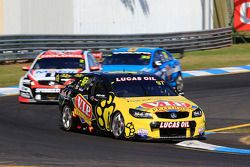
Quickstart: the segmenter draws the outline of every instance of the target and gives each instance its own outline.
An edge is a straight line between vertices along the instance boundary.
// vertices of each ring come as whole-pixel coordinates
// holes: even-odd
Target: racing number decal
[[[78,94],[75,98],[75,107],[74,114],[79,116],[81,118],[85,120],[87,124],[91,125],[92,113],[92,105],[80,94]]]
[[[88,77],[84,77],[81,82],[81,85],[80,86],[82,87],[88,82],[89,78]]]
[[[109,94],[108,98],[107,100],[103,100],[97,104],[96,110],[95,111],[97,122],[98,125],[100,129],[110,131],[110,117],[113,112],[115,108],[115,103],[113,103],[114,98],[114,94]]]

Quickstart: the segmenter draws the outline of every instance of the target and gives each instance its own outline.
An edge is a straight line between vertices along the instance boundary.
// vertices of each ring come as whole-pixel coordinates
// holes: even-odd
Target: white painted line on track
[[[236,73],[248,71],[245,69],[240,68],[242,67],[226,67],[224,68],[219,68],[222,70],[226,71],[230,73]]]
[[[179,143],[178,143],[175,145],[180,146],[188,148],[192,148],[206,150],[218,152],[228,153],[243,154],[249,154],[250,156],[250,150],[246,149],[243,149],[233,148],[221,146],[210,144],[195,140],[186,140],[188,141],[183,141]]]
[[[2,96],[13,95],[18,94],[18,88],[16,87],[9,87],[5,88],[0,88],[0,96]]]
[[[204,71],[183,71],[183,72],[193,76],[205,76],[214,75],[214,74]]]

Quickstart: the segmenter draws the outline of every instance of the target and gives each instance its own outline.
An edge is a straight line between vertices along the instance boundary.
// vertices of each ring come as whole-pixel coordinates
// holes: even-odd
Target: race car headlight
[[[26,86],[30,86],[31,84],[31,86],[35,85],[34,81],[28,79],[24,79],[23,81],[23,85]]]
[[[33,80],[32,82],[31,80],[30,85],[34,86],[35,84]]]
[[[148,112],[138,110],[132,109],[130,109],[129,112],[133,117],[137,118],[141,118],[152,119],[152,114]]]
[[[197,117],[201,117],[202,115],[202,111],[199,107],[198,109],[194,110],[192,114],[193,119],[194,118]]]

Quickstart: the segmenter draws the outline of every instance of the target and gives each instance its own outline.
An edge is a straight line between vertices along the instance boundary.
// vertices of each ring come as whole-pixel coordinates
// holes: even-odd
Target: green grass
[[[0,87],[9,86],[11,86],[18,85],[18,84],[20,77],[24,75],[25,73],[25,71],[22,71],[22,67],[27,65],[28,64],[23,64],[22,62],[21,64],[17,63],[19,64],[14,64],[0,65]]]
[[[210,68],[225,67],[236,66],[245,65],[249,65],[250,63],[250,43],[246,44],[239,44],[224,48],[211,50],[199,51],[190,52],[186,52],[184,58],[180,59],[182,66],[183,70],[190,70],[205,69]],[[25,74],[25,72],[21,70],[21,67],[26,65],[28,64],[11,64],[7,65],[0,65],[0,87],[8,86],[17,85],[20,77]]]
[[[186,51],[184,58],[179,60],[181,61],[183,70],[190,70],[205,69],[209,68],[226,67],[232,66],[249,65],[250,63],[250,44],[239,44],[224,48],[218,49],[201,51],[187,52]]]

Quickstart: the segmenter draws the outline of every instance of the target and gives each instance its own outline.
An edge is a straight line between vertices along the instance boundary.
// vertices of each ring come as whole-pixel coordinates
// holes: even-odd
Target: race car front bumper
[[[19,102],[27,103],[44,102],[58,102],[58,96],[61,89],[59,88],[33,88],[22,86],[19,91],[19,99],[18,97]]]
[[[131,124],[133,127],[133,129],[128,126],[127,125],[126,128],[125,133],[130,134],[131,134],[131,130],[135,132],[135,137],[139,139],[152,140],[163,140],[161,139],[167,140],[188,139],[204,139],[205,137],[205,120],[204,116],[202,117],[197,118],[179,119],[175,120],[167,119],[169,120],[157,118],[158,119],[141,119],[133,118],[133,122],[126,123],[126,124]]]

